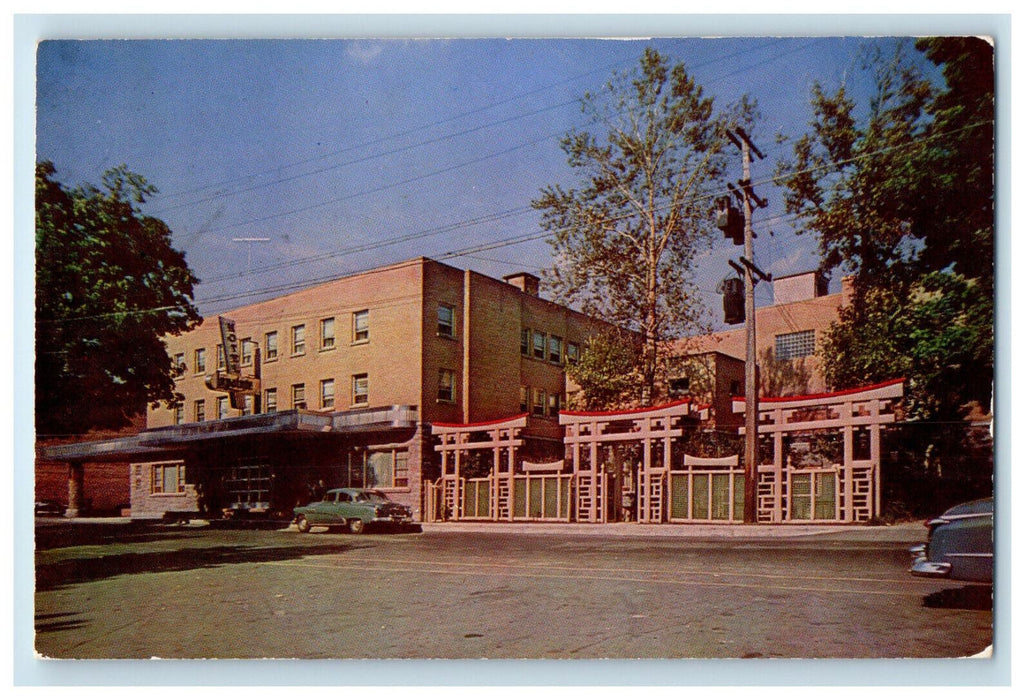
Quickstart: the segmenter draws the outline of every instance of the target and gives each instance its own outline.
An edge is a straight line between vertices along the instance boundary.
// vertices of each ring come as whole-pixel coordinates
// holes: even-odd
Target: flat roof
[[[415,406],[390,406],[332,413],[321,413],[299,410],[235,417],[149,429],[134,435],[105,440],[50,446],[43,451],[47,459],[59,461],[121,461],[141,457],[159,457],[172,451],[211,440],[277,434],[291,435],[350,434],[357,435],[388,430],[412,430],[418,423],[418,413]]]

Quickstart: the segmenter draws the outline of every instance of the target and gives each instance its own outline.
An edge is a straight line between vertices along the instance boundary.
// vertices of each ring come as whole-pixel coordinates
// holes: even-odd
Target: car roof
[[[986,513],[992,514],[993,510],[993,498],[985,498],[956,505],[947,510],[943,515],[945,517]]]

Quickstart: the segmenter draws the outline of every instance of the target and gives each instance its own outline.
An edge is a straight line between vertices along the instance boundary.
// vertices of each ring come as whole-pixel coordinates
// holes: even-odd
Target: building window
[[[562,410],[562,402],[560,394],[548,394],[548,416],[558,416],[560,410]]]
[[[153,464],[151,468],[152,473],[151,494],[180,494],[185,492],[185,465],[180,462]]]
[[[206,370],[206,348],[200,348],[194,350],[194,370],[195,374],[203,374]]]
[[[265,389],[265,413],[273,413],[278,410],[277,403],[277,391],[275,388]]]
[[[439,369],[439,376],[438,393],[437,398],[439,402],[455,403],[455,372],[447,369]]]
[[[367,309],[353,313],[353,343],[363,343],[369,341],[369,313]]]
[[[369,389],[368,374],[357,374],[352,376],[352,405],[363,405],[368,404],[369,398]]]
[[[218,419],[223,419],[229,417],[229,401],[227,396],[219,396],[216,400],[216,411]]]
[[[520,389],[520,412],[524,413],[529,412],[530,402],[530,389],[526,386],[522,386]]]
[[[176,353],[173,358],[173,373],[175,377],[182,377],[186,370],[185,353]]]
[[[333,408],[335,403],[334,395],[335,389],[333,379],[325,379],[320,382],[320,407],[324,409],[329,408]]]
[[[566,359],[569,364],[576,364],[580,358],[580,348],[579,344],[571,342],[566,343]]]
[[[296,410],[301,410],[307,408],[305,397],[305,385],[303,384],[298,384],[292,385],[291,390],[292,408]]]
[[[305,352],[305,324],[295,326],[291,328],[291,352],[293,356],[303,355]]]
[[[815,351],[815,330],[808,330],[775,336],[775,360],[788,360],[812,356]]]
[[[360,457],[356,455],[355,460],[349,469],[347,480],[349,486],[359,488],[406,488],[409,484],[408,451],[403,449],[371,450],[364,451]]]
[[[253,363],[254,349],[252,340],[249,338],[245,338],[240,341],[241,353],[241,362],[242,366],[251,366]]]
[[[539,331],[533,331],[533,336],[532,340],[533,344],[532,349],[532,356],[537,359],[544,360],[546,357],[546,335]]]
[[[185,421],[185,413],[183,404],[180,402],[176,402],[173,407],[173,419],[175,425],[182,425]]]
[[[217,344],[216,347],[217,369],[220,370],[225,370],[226,368],[225,355],[222,344]]]
[[[203,422],[205,419],[205,403],[204,399],[199,399],[194,401],[194,422]]]
[[[562,360],[562,349],[563,343],[562,338],[554,336],[549,336],[548,341],[548,356],[549,362],[556,364],[561,364]]]
[[[531,341],[532,331],[528,328],[521,329],[520,342],[520,351],[522,356],[531,357]]]
[[[437,318],[438,316],[438,335],[451,338],[455,338],[455,307],[443,303],[438,306]]]
[[[265,334],[265,360],[268,361],[276,360],[278,356],[278,332],[274,331]]]
[[[254,401],[255,397],[253,394],[244,394],[244,400],[243,415],[255,415],[255,410]]]
[[[320,321],[320,346],[323,350],[335,348],[335,318],[327,318]]]
[[[533,399],[532,414],[535,416],[546,416],[546,392],[541,389],[533,389]]]

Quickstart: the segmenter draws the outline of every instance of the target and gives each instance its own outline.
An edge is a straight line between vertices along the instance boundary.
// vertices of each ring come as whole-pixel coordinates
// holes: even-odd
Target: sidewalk
[[[542,535],[661,538],[756,540],[779,540],[814,537],[854,541],[877,542],[918,543],[926,540],[927,530],[920,521],[878,526],[856,524],[783,524],[779,525],[705,524],[668,524],[615,523],[599,524],[556,522],[523,522],[453,521],[421,523],[423,533],[468,533]],[[36,518],[36,526],[55,527],[70,525],[86,526],[161,527],[190,527],[228,529],[294,529],[284,521],[220,521],[192,520],[187,523],[171,524],[154,521],[132,521],[128,518],[113,517],[103,518]]]
[[[421,524],[425,533],[500,533],[538,535],[599,536],[622,537],[720,539],[781,539],[811,537],[828,537],[855,541],[890,542],[922,542],[926,537],[926,528],[919,522],[880,526],[862,525],[794,524],[771,525],[711,524],[651,524],[629,523],[590,524],[582,523],[532,523],[520,522],[508,523],[464,521],[460,522],[434,522]]]

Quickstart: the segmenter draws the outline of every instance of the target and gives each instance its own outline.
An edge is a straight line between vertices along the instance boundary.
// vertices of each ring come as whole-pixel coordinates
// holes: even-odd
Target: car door
[[[336,501],[338,494],[334,492],[329,492],[324,496],[323,500],[319,502],[310,510],[309,521],[314,524],[325,524],[340,521],[336,516],[337,505]]]

